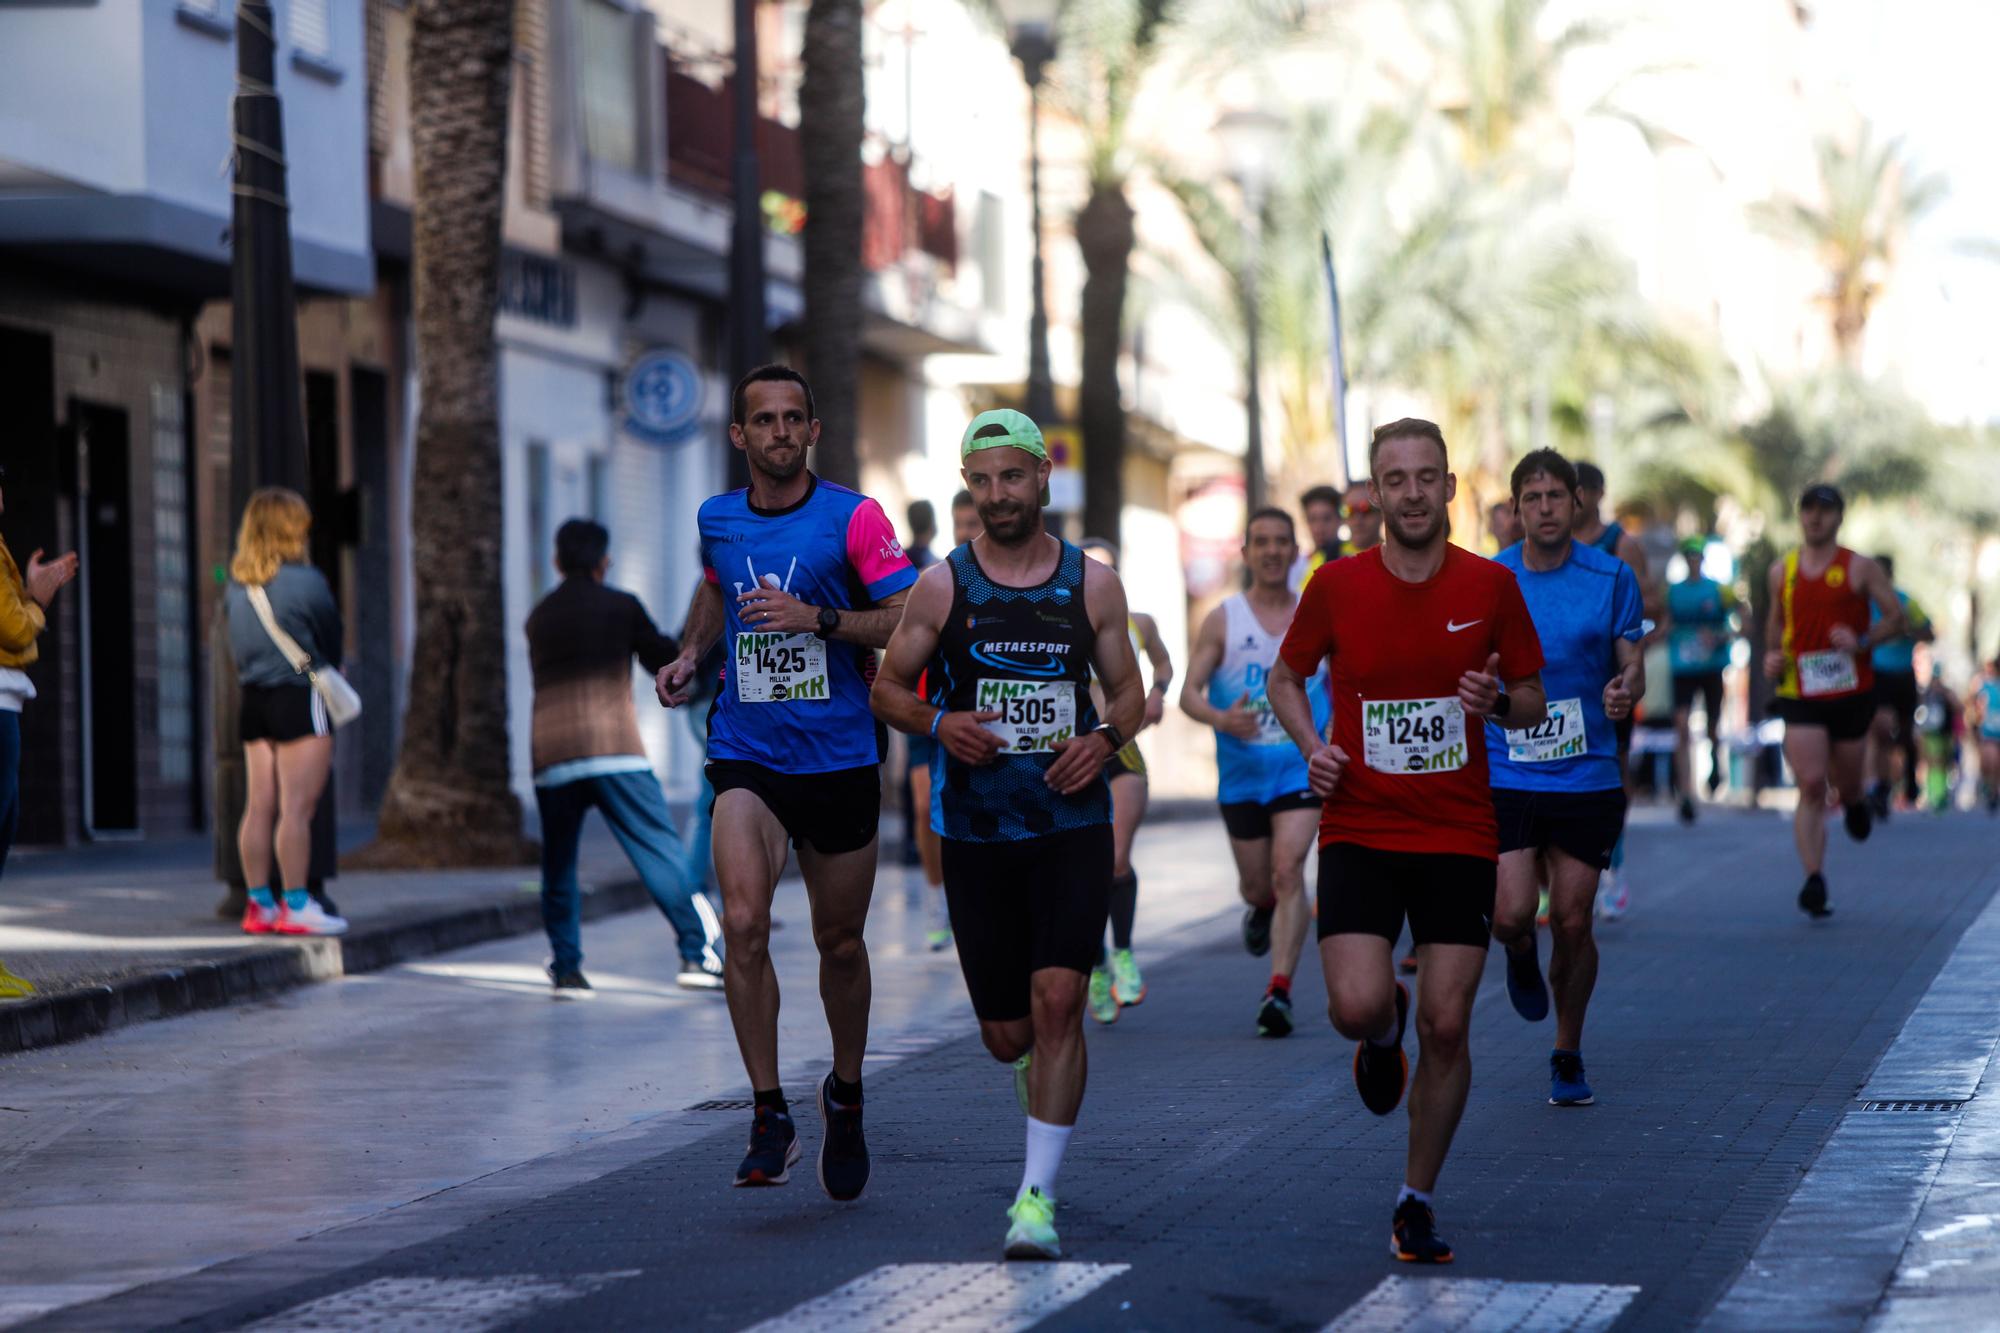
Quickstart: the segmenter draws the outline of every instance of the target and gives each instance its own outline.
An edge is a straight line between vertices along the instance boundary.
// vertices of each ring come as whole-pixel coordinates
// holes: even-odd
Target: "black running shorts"
[[[1579,861],[1602,870],[1609,868],[1613,848],[1623,830],[1627,801],[1622,788],[1593,792],[1545,792],[1495,788],[1492,793],[1498,825],[1501,852],[1557,848]]]
[[[1919,692],[1914,672],[1894,672],[1877,670],[1875,678],[1875,700],[1877,708],[1889,708],[1895,716],[1899,733],[1908,732],[1919,704]]]
[[[1128,742],[1125,746],[1111,755],[1104,763],[1101,769],[1102,776],[1108,782],[1124,776],[1136,776],[1143,780],[1148,780],[1148,771],[1146,763],[1135,742]]]
[[[1872,723],[1877,705],[1876,697],[1871,691],[1826,699],[1797,699],[1778,697],[1771,701],[1771,714],[1781,719],[1790,727],[1822,727],[1833,742],[1852,742],[1864,738]]]
[[[242,743],[261,741],[282,744],[306,738],[330,736],[333,730],[323,699],[311,685],[302,682],[268,687],[249,685],[241,686],[239,713],[239,738]]]
[[[780,822],[796,848],[810,846],[820,854],[833,855],[861,850],[876,838],[881,796],[879,769],[875,764],[814,774],[787,774],[750,761],[717,759],[706,764],[706,776],[718,797],[725,791],[741,789],[753,792]]]
[[[1229,837],[1239,840],[1265,840],[1273,835],[1273,815],[1294,810],[1319,810],[1322,804],[1321,798],[1309,790],[1286,794],[1267,802],[1225,802],[1220,805],[1221,816]]]
[[[1113,867],[1113,831],[1109,822],[1014,842],[975,842],[946,838],[942,840],[944,884],[951,924],[973,1008],[981,1021],[1012,1021],[1030,1016],[1031,975],[1044,968],[1062,968],[1086,975],[1096,963],[1106,927]]]
[[[1318,939],[1340,934],[1373,934],[1395,944],[1407,916],[1414,944],[1458,944],[1484,949],[1489,941],[1495,900],[1497,871],[1495,860],[1458,854],[1385,851],[1336,841],[1321,847],[1318,876]]]
[[[1696,699],[1701,700],[1712,725],[1719,723],[1724,694],[1724,675],[1719,671],[1693,674],[1677,674],[1672,677],[1673,704],[1675,711],[1691,710]]]

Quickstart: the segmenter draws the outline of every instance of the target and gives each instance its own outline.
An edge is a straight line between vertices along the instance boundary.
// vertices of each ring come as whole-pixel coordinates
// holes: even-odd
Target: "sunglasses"
[[[1364,500],[1350,503],[1347,507],[1347,516],[1352,517],[1362,516],[1376,512],[1375,507],[1369,502]]]

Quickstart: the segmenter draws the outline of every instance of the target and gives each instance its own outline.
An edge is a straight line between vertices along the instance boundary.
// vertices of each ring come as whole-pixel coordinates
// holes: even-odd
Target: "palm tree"
[[[1835,135],[1822,136],[1816,145],[1822,199],[1815,203],[1777,199],[1753,209],[1753,218],[1772,233],[1811,248],[1828,275],[1822,296],[1837,357],[1844,366],[1858,370],[1866,325],[1909,228],[1942,201],[1948,189],[1944,177],[1920,174],[1899,136],[1877,142],[1872,127],[1862,123],[1851,148]]]
[[[816,469],[828,479],[852,486],[859,482],[858,431],[859,332],[862,322],[862,241],[864,205],[861,151],[865,124],[861,0],[811,0],[803,38],[803,77],[799,94],[800,129],[805,178],[806,224],[804,230],[804,351],[819,414],[828,427],[817,448]]]
[[[533,854],[521,837],[521,810],[511,787],[501,564],[501,469],[495,329],[514,24],[514,0],[417,0],[412,6],[409,64],[414,184],[412,217],[414,308],[420,391],[411,511],[416,630],[401,748],[380,812],[378,841],[362,859],[371,865],[518,864]]]

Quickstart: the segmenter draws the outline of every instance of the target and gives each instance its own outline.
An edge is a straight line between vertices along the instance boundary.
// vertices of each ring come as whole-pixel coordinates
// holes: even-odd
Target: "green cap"
[[[976,451],[997,447],[1011,447],[1020,449],[1039,459],[1048,460],[1049,456],[1041,431],[1034,421],[1019,411],[1004,408],[981,412],[969,424],[961,440],[961,459],[967,458]],[[1046,485],[1041,489],[1040,502],[1045,507],[1052,503],[1049,489]]]

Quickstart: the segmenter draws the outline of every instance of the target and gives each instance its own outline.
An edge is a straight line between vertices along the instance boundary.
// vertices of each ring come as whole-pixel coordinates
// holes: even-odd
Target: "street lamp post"
[[[1226,112],[1214,127],[1228,162],[1227,170],[1243,195],[1244,256],[1239,277],[1246,332],[1245,402],[1246,414],[1245,493],[1249,513],[1265,505],[1267,490],[1261,422],[1259,261],[1263,214],[1275,162],[1286,127],[1281,117],[1257,107]]]
[[[1053,384],[1048,345],[1048,319],[1045,296],[1039,131],[1041,87],[1046,66],[1056,52],[1055,25],[1063,0],[996,0],[1007,29],[1012,53],[1020,61],[1030,92],[1030,183],[1033,242],[1031,273],[1031,311],[1025,412],[1039,424],[1047,425],[1054,416]]]

